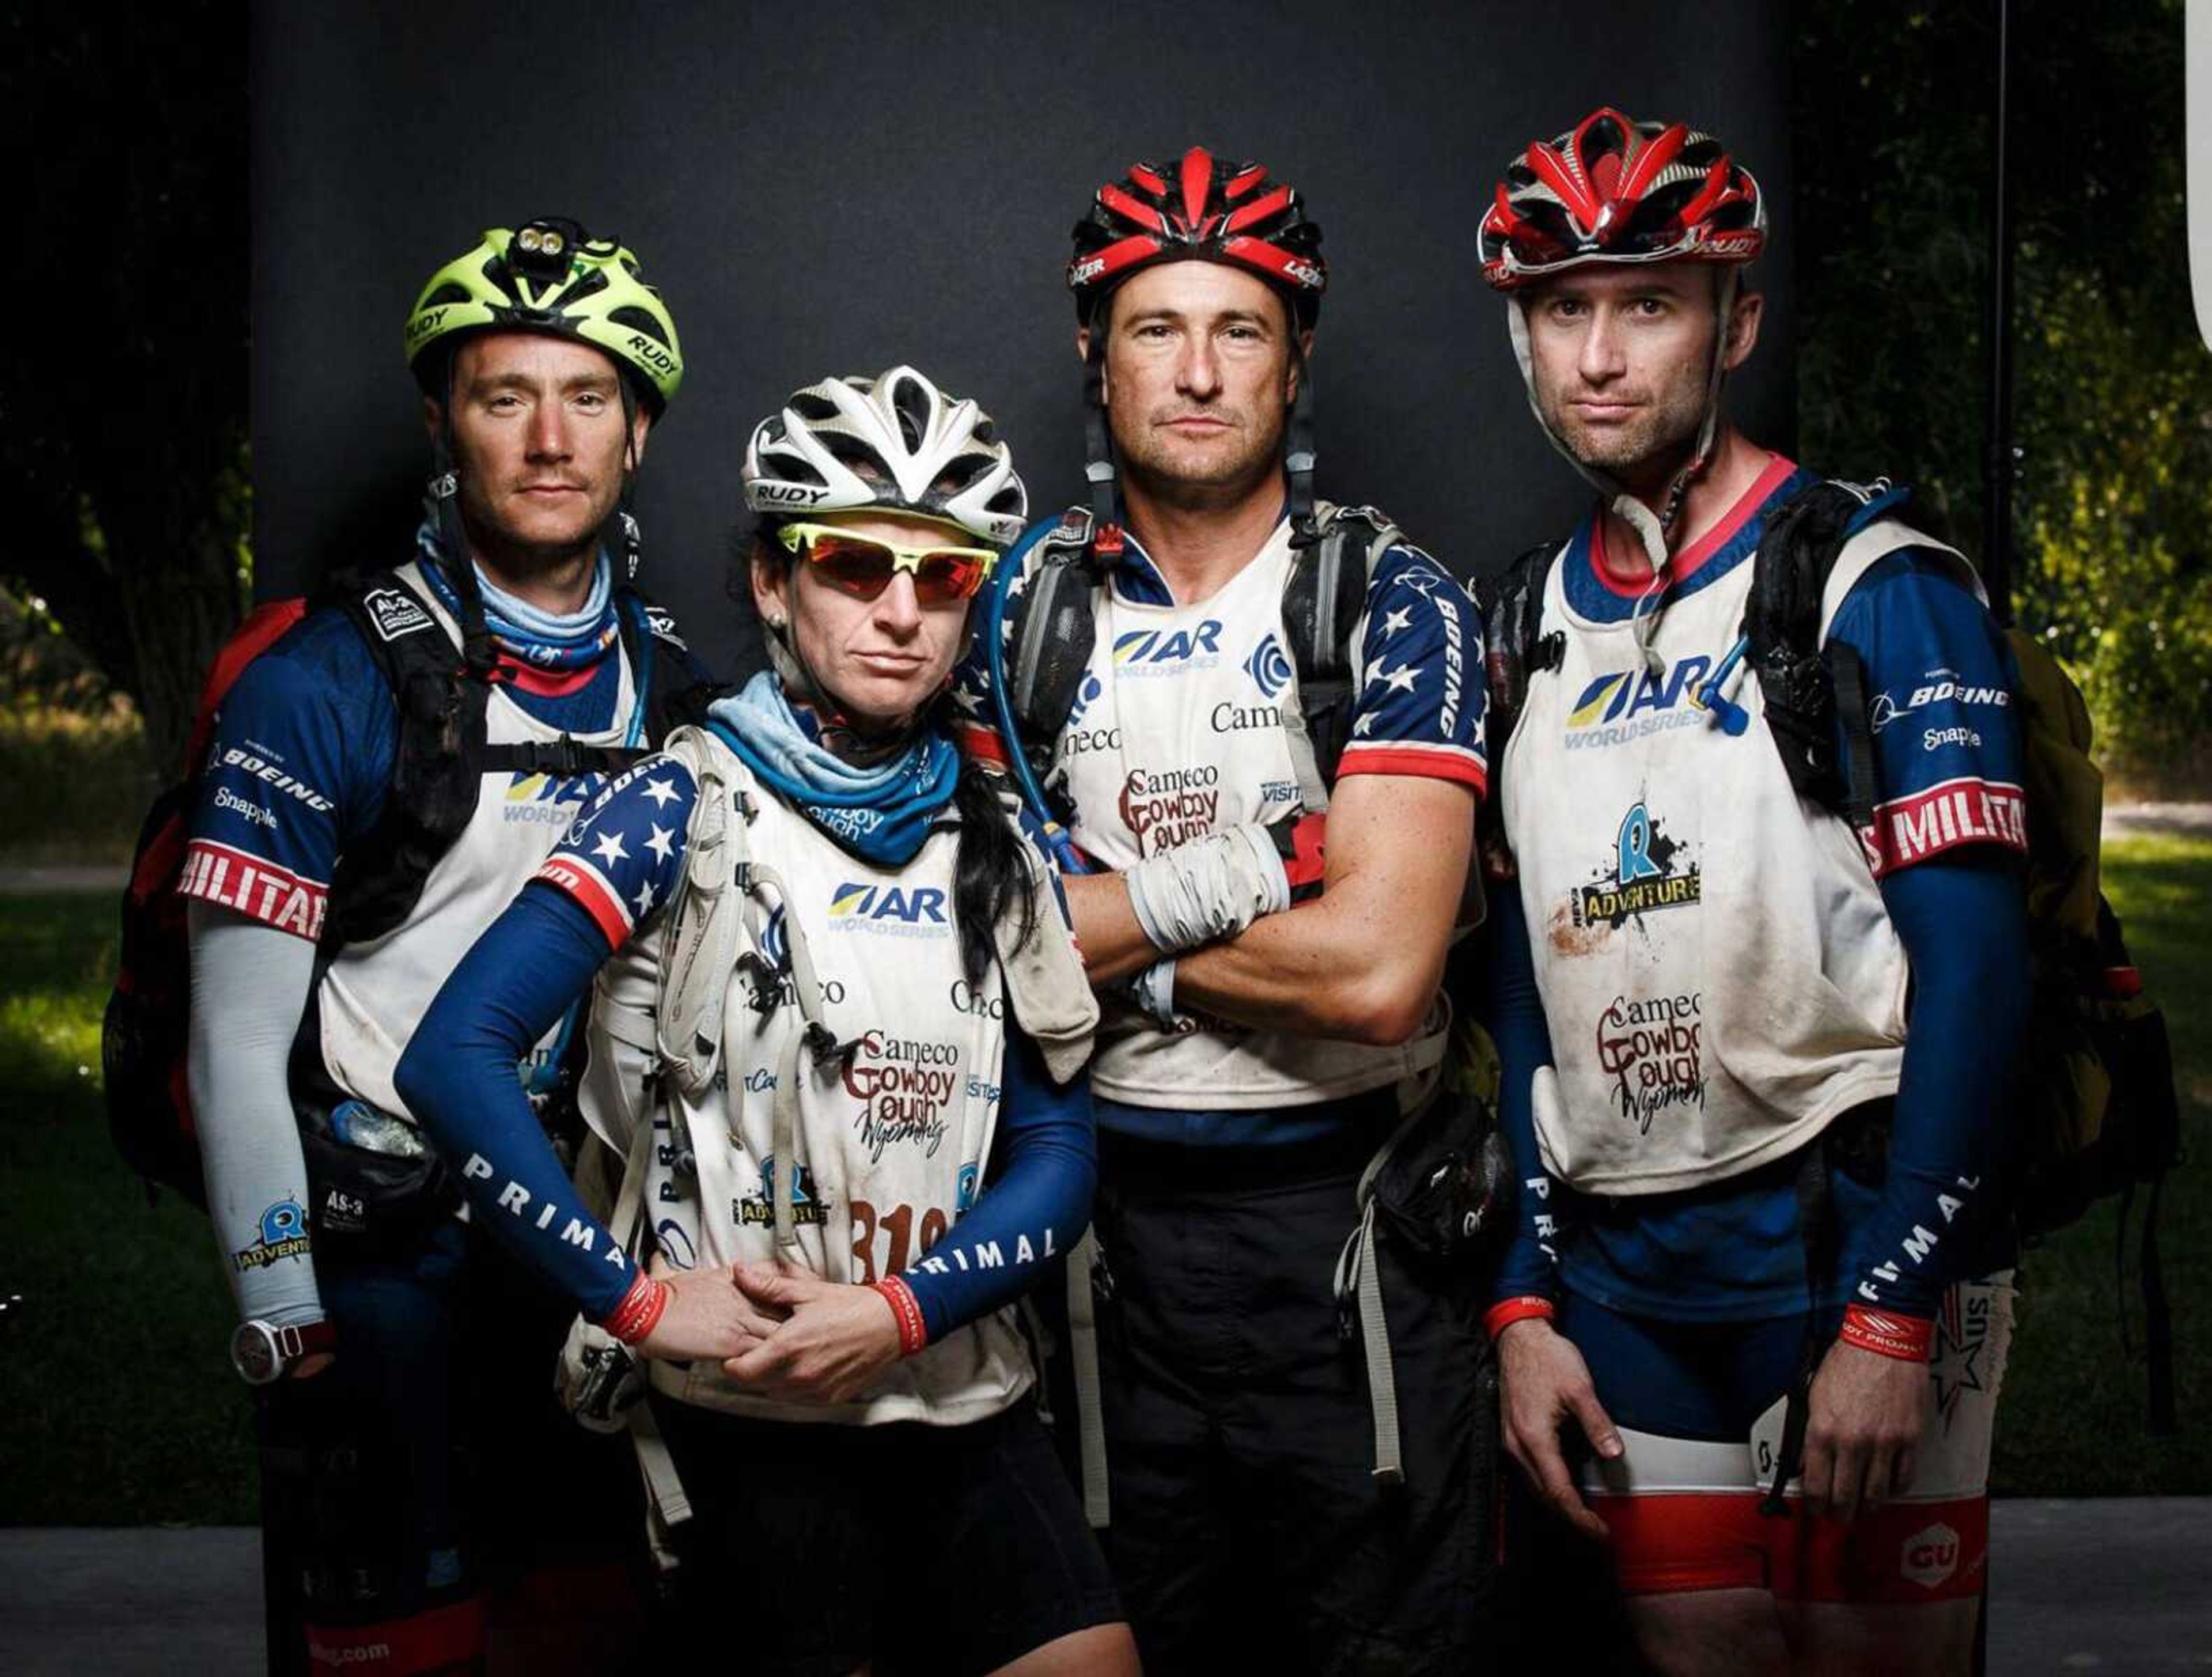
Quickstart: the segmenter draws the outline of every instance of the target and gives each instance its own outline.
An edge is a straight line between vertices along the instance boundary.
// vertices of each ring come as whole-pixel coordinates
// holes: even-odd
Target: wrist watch
[[[301,1326],[278,1327],[256,1318],[242,1322],[231,1336],[230,1358],[237,1374],[250,1385],[264,1385],[275,1382],[306,1356],[334,1349],[337,1342],[336,1326],[326,1319]]]

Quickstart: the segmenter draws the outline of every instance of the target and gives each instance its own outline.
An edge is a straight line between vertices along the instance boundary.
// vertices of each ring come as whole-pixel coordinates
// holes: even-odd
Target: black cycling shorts
[[[1095,1218],[1112,1292],[1098,1315],[1112,1522],[1105,1541],[1150,1676],[1175,1672],[1461,1673],[1489,1668],[1498,1620],[1496,1388],[1475,1273],[1421,1271],[1383,1241],[1381,1281],[1393,1352],[1406,1483],[1385,1486],[1373,1477],[1375,1437],[1360,1341],[1340,1332],[1333,1279],[1340,1250],[1354,1224],[1355,1184],[1372,1144],[1359,1132],[1274,1148],[1199,1148],[1102,1136],[1102,1179]]]
[[[651,1402],[695,1513],[676,1530],[679,1566],[660,1652],[714,1656],[718,1668],[768,1677],[842,1677],[870,1662],[877,1674],[987,1673],[1059,1637],[1124,1618],[1103,1558],[1042,1426],[1026,1400],[988,1419],[961,1425],[795,1424],[742,1419],[655,1395]]]

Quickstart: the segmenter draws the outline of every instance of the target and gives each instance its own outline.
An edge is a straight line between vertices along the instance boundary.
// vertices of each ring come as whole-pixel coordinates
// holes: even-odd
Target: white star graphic
[[[622,835],[616,831],[610,831],[592,848],[593,853],[604,861],[611,865],[627,859]]]
[[[1382,625],[1382,632],[1386,640],[1395,635],[1397,631],[1410,626],[1410,610],[1403,608],[1388,613]]]
[[[653,799],[658,808],[665,808],[667,803],[677,800],[679,797],[670,781],[659,780],[648,780],[642,795]]]
[[[651,882],[648,878],[641,883],[635,902],[637,914],[641,918],[649,911],[656,900]]]
[[[1420,671],[1419,666],[1401,666],[1398,670],[1389,672],[1385,678],[1387,685],[1394,691],[1412,691]]]
[[[672,829],[663,829],[655,824],[651,824],[651,836],[647,842],[647,848],[663,862],[671,860],[672,853]]]
[[[1375,720],[1374,713],[1363,713],[1356,719],[1351,732],[1354,737],[1370,735]]]

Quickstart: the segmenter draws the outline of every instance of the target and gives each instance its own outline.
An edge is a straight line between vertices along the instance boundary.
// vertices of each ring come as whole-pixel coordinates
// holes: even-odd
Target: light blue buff
[[[953,797],[960,767],[957,751],[947,736],[933,729],[923,732],[902,755],[882,765],[864,769],[848,763],[823,746],[806,720],[793,710],[773,672],[763,671],[739,692],[718,700],[710,708],[708,726],[769,787],[842,848],[878,867],[896,867],[910,860]]]

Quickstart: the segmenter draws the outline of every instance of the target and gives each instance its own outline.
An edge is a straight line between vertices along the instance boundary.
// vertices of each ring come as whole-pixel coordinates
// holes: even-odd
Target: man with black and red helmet
[[[2010,1325],[2009,1236],[1997,1181],[1999,1116],[2026,1000],[2021,763],[2002,639],[1963,559],[1888,516],[1897,493],[1820,482],[1732,426],[1721,392],[1756,344],[1763,301],[1742,277],[1766,236],[1759,184],[1710,135],[1606,110],[1513,160],[1480,229],[1485,278],[1500,292],[1539,423],[1601,498],[1565,544],[1523,557],[1488,594],[1499,816],[1493,939],[1504,1120],[1522,1179],[1518,1228],[1488,1316],[1504,1373],[1506,1445],[1560,1515],[1610,1544],[1641,1653],[1666,1673],[1965,1669],[1984,1571],[1990,1431]],[[1562,1426],[1595,1448],[1578,1486],[1561,1444]]]
[[[1437,1080],[1449,1017],[1437,986],[1469,873],[1472,819],[1485,782],[1480,642],[1463,593],[1376,512],[1316,500],[1309,362],[1325,274],[1318,232],[1293,188],[1196,148],[1098,191],[1067,267],[1089,397],[1091,504],[1036,526],[1015,553],[960,684],[968,749],[1002,765],[1063,831],[1068,902],[1105,1014],[1093,1074],[1101,1141],[1097,1295],[1111,1556],[1148,1669],[1465,1670],[1487,1610],[1485,1357],[1474,1277],[1419,1267],[1381,1242],[1388,1351],[1340,1334],[1337,1263],[1355,1221],[1362,1167]],[[1399,1436],[1378,1450],[1391,1379],[1370,1376],[1378,1353],[1394,1378]]]

